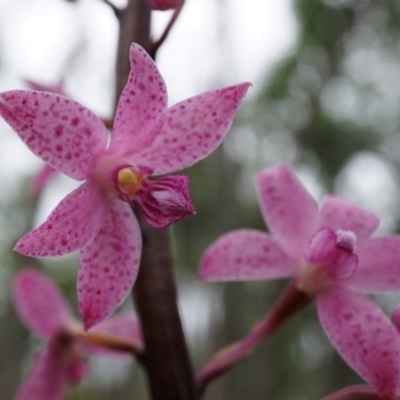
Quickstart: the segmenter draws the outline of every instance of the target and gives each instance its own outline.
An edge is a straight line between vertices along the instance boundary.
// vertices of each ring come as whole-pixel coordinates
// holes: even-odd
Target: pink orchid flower
[[[41,273],[33,269],[25,269],[17,277],[14,283],[13,293],[16,310],[27,327],[37,335],[48,342],[47,348],[39,351],[35,356],[33,368],[20,389],[16,397],[17,400],[57,400],[63,398],[63,394],[68,386],[79,383],[86,375],[90,369],[84,357],[88,354],[98,354],[127,357],[125,353],[103,349],[101,345],[107,342],[122,349],[131,347],[140,350],[143,345],[138,320],[134,315],[121,315],[110,319],[84,333],[83,329],[73,318],[69,309],[57,287]]]
[[[54,168],[77,180],[87,180],[61,202],[43,224],[23,237],[15,246],[15,250],[23,254],[35,257],[59,256],[80,250],[78,277],[78,304],[85,326],[89,328],[103,320],[119,306],[128,294],[136,278],[141,254],[141,234],[138,223],[131,209],[132,202],[140,203],[145,220],[154,227],[161,228],[195,212],[189,196],[188,177],[183,175],[172,175],[153,180],[150,176],[170,173],[190,166],[211,153],[221,142],[229,129],[236,111],[251,84],[245,83],[208,92],[186,100],[168,109],[165,84],[154,62],[139,45],[133,44],[130,50],[131,72],[118,104],[110,144],[107,148],[107,131],[100,119],[82,105],[66,97],[45,92],[11,91],[0,94],[0,113],[33,152]]]
[[[185,0],[148,0],[148,3],[151,8],[155,10],[164,11],[177,8],[183,5],[184,1]]]
[[[224,235],[208,248],[200,264],[200,278],[207,281],[226,280],[254,280],[292,277],[296,282],[298,289],[316,297],[319,318],[323,328],[335,347],[348,364],[373,386],[384,399],[393,399],[399,382],[400,348],[395,329],[383,312],[362,293],[391,291],[400,289],[400,236],[369,238],[380,222],[376,216],[337,197],[331,196],[326,197],[319,211],[314,201],[297,179],[289,166],[281,164],[259,172],[256,178],[260,207],[271,234],[248,229],[235,231]]]

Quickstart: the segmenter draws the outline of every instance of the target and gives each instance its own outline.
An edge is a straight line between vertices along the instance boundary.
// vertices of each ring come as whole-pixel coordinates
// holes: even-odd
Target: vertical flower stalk
[[[176,301],[176,289],[173,271],[173,264],[169,244],[168,233],[165,229],[157,230],[145,226],[141,220],[141,225],[144,235],[141,264],[141,270],[135,288],[135,300],[141,321],[146,350],[144,360],[153,400],[198,400],[197,389]],[[116,97],[118,99],[128,78],[130,70],[129,61],[126,56],[131,42],[135,42],[148,49],[150,42],[150,18],[151,12],[146,0],[129,0],[127,7],[120,17],[120,33],[118,47]]]

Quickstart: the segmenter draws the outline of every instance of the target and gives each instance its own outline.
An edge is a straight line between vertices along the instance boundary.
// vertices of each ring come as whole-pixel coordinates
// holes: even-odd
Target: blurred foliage
[[[230,230],[245,227],[266,229],[257,205],[253,181],[253,172],[279,161],[291,163],[303,177],[312,177],[320,192],[336,191],[359,155],[368,154],[380,161],[388,171],[395,171],[391,184],[397,187],[400,164],[400,52],[400,3],[393,0],[297,0],[292,3],[297,14],[298,38],[293,50],[267,76],[257,98],[242,107],[226,143],[208,159],[190,169],[191,189],[198,215],[175,224],[171,232],[176,262],[182,311],[187,318],[187,329],[196,369],[200,369],[216,350],[242,337],[272,306],[287,282],[204,284],[197,282],[197,266],[204,249],[220,235]],[[316,399],[340,387],[361,381],[337,356],[319,326],[314,308],[310,307],[290,321],[243,363],[208,388],[204,398],[208,400],[276,399],[295,400]],[[8,269],[3,273],[0,318],[0,390],[2,399],[11,399],[19,382],[29,368],[33,352],[41,345],[29,336],[15,316],[9,299],[12,276],[16,270],[27,263],[38,263],[10,252],[11,246],[31,225],[36,202],[26,200],[26,182],[14,192],[12,199],[1,203],[1,256]],[[131,379],[131,366],[121,376],[94,363],[91,380],[68,392],[68,400],[147,399],[144,376],[137,365]],[[58,260],[56,267],[49,267],[50,263],[41,264],[48,274],[58,281],[76,310],[74,258]],[[393,227],[399,227],[399,213],[385,206],[382,211],[388,213]],[[371,171],[356,170],[360,180],[368,180]],[[369,201],[379,202],[383,193],[376,193]],[[132,307],[129,299],[125,307]]]

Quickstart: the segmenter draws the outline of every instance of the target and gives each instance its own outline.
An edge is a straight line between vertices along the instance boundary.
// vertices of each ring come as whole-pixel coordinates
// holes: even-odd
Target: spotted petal
[[[265,233],[254,230],[237,230],[224,235],[220,238],[207,249],[200,263],[200,279],[207,281],[228,280],[247,280],[272,279],[291,276],[294,275],[297,266],[295,261],[288,255],[272,237]]]
[[[103,195],[100,189],[93,180],[88,180],[63,199],[43,224],[20,239],[14,249],[23,254],[35,257],[48,257],[65,255],[83,248],[93,241],[99,230],[102,222],[104,210],[104,202]]]
[[[47,277],[35,269],[27,268],[18,274],[14,282],[13,291],[14,302],[17,311],[24,323],[36,334],[46,339],[50,339],[55,333],[68,326],[73,319],[68,306],[57,286],[52,283]]]
[[[102,228],[94,241],[81,252],[78,273],[78,301],[80,311],[86,330],[107,318],[119,306],[129,293],[136,278],[138,270],[141,251],[141,233],[135,216],[127,203],[111,197],[107,199],[107,207]]]
[[[287,252],[296,257],[301,258],[304,249],[310,238],[316,231],[319,224],[319,213],[316,204],[312,198],[296,177],[293,171],[289,166],[283,164],[279,164],[275,166],[259,172],[256,177],[256,182],[260,206],[269,229],[273,235]]]
[[[340,390],[333,393],[319,400],[382,400],[381,396],[374,389],[369,386],[365,385],[353,385]]]
[[[164,122],[165,115],[167,104],[167,94],[165,84],[154,62],[144,49],[140,46],[136,44],[132,44],[130,50],[131,71],[126,85],[119,100],[115,116],[110,151],[122,155],[132,155],[142,150],[149,145],[150,145],[160,131]]]
[[[165,123],[161,131],[150,147],[133,156],[131,161],[137,165],[144,165],[153,169],[153,175],[167,174],[190,166],[207,156],[218,147],[227,133],[232,123],[233,118],[250,85],[249,83],[243,83],[238,85],[207,92],[180,102],[167,111]]]
[[[394,291],[400,290],[400,237],[396,236],[387,236],[366,240],[359,244],[356,250],[359,258],[359,264],[356,272],[346,283],[347,287],[366,293]]]
[[[356,294],[342,289],[338,289],[325,292],[317,296],[317,304],[319,319],[326,333],[334,346],[349,365],[355,370],[385,398],[392,399],[396,393],[396,389],[399,383],[400,345],[395,328],[391,324],[389,320],[375,304],[362,295]]]
[[[98,159],[105,151],[107,143],[107,131],[100,119],[93,113],[80,104],[64,96],[46,92],[18,91],[8,91],[0,94],[0,114],[34,153],[53,167],[71,177],[80,180],[88,177]]]
[[[324,200],[321,207],[321,227],[327,227],[335,230],[340,229],[353,231],[356,235],[358,239],[368,238],[377,228],[379,224],[379,218],[370,212],[354,205],[336,196],[327,196]]]

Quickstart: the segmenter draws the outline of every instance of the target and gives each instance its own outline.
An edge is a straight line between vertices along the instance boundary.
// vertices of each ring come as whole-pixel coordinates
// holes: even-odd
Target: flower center
[[[311,296],[313,296],[318,293],[325,290],[331,286],[332,282],[329,276],[328,270],[323,265],[319,264],[310,265],[306,264],[301,269],[297,285],[300,290],[306,293]]]
[[[104,156],[97,164],[94,170],[93,176],[99,185],[103,188],[117,196],[122,200],[131,203],[136,192],[147,176],[151,175],[151,170],[145,167],[140,168],[129,164],[129,162],[114,156]]]
[[[117,180],[118,188],[121,193],[129,198],[133,196],[138,186],[144,178],[144,174],[139,171],[134,171],[131,167],[126,167],[119,170],[117,176]]]
[[[356,237],[353,232],[340,230],[334,231],[328,228],[323,228],[314,235],[310,240],[305,251],[304,257],[307,263],[301,268],[298,278],[298,285],[299,289],[311,295],[327,290],[332,285],[343,282],[354,274],[357,266],[358,258],[354,252],[356,243]]]

